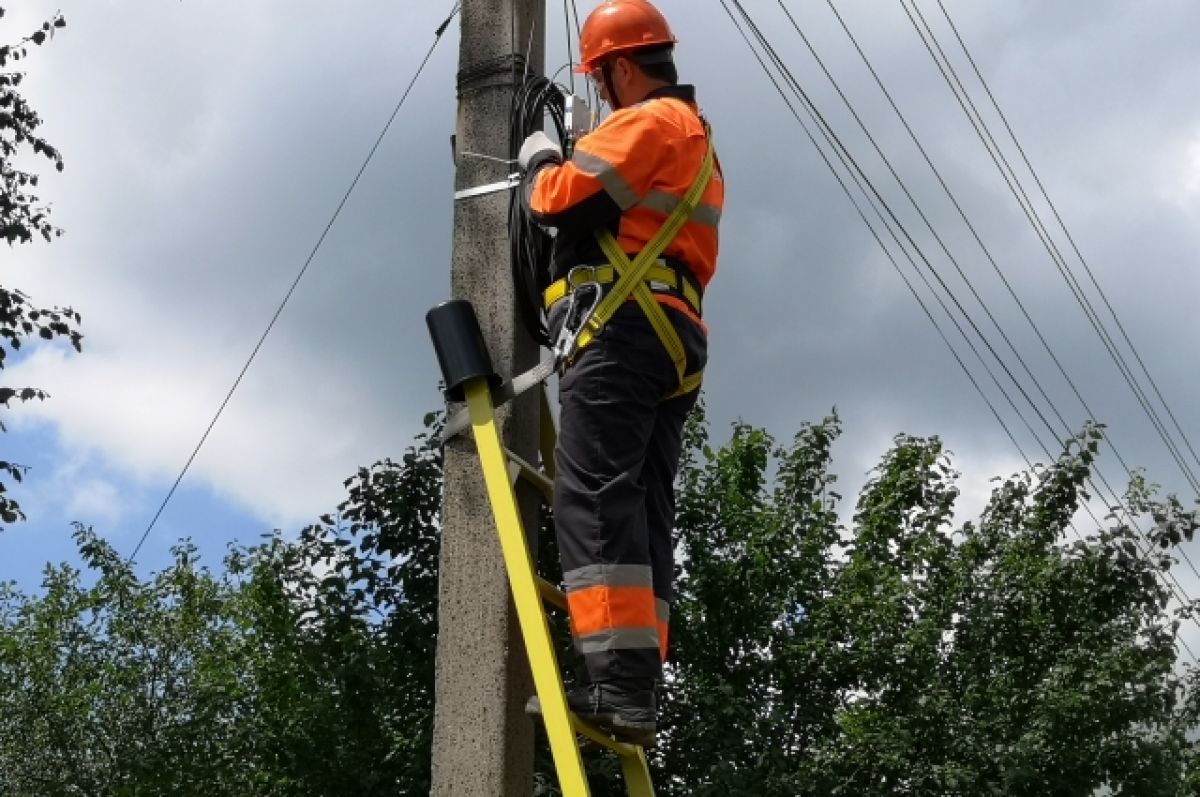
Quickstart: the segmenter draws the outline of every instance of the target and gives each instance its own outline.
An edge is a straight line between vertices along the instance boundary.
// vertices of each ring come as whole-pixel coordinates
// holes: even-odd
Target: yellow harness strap
[[[597,231],[599,244],[619,277],[612,289],[601,301],[588,319],[579,337],[578,349],[582,349],[594,339],[620,306],[631,296],[638,302],[674,363],[679,379],[679,388],[667,398],[688,394],[698,388],[702,380],[703,371],[686,374],[686,354],[682,342],[662,307],[656,300],[646,281],[650,268],[686,223],[696,208],[713,174],[715,160],[711,131],[706,122],[705,130],[708,141],[708,148],[699,173],[688,191],[654,236],[632,261],[608,230]]]
[[[692,281],[681,276],[674,267],[669,266],[660,258],[649,270],[645,278],[651,285],[653,291],[670,289],[681,295],[690,307],[699,314],[702,308],[702,299],[700,291],[693,285]],[[543,291],[543,306],[548,312],[555,303],[569,294],[574,286],[568,276],[555,281]],[[600,285],[607,285],[615,282],[619,276],[609,263],[588,269],[589,282],[593,280]]]

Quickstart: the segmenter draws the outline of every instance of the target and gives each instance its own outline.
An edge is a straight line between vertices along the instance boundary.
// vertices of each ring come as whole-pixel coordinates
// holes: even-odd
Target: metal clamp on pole
[[[493,389],[492,398],[494,405],[498,407],[523,394],[530,389],[541,384],[557,370],[555,363],[551,360],[544,360],[536,366]],[[470,416],[467,408],[461,408],[449,416],[440,436],[440,441],[443,445],[448,441],[470,427]]]
[[[507,179],[503,181],[474,187],[455,192],[454,196],[455,200],[459,200],[479,196],[487,195],[513,189],[520,184],[521,176],[518,172],[509,175]]]

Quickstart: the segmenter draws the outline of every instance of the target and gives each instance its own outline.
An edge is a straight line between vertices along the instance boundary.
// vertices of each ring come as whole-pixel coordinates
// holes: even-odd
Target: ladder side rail
[[[590,797],[580,752],[577,745],[548,623],[541,601],[534,568],[526,540],[513,486],[508,474],[508,459],[497,429],[488,385],[485,380],[474,380],[467,384],[465,392],[488,495],[493,510],[512,593],[536,688],[542,705],[544,724],[564,797]]]
[[[648,763],[643,748],[635,747],[631,753],[619,752],[626,787],[629,797],[654,797],[655,793],[650,777]]]

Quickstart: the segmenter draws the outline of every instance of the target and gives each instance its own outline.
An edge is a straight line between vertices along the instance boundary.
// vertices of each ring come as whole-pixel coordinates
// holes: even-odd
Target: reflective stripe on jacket
[[[672,86],[656,90],[642,103],[613,112],[596,130],[578,140],[572,158],[565,163],[547,162],[531,164],[524,198],[538,223],[559,228],[564,240],[556,244],[556,262],[559,267],[596,260],[584,253],[595,252],[582,237],[606,226],[612,229],[621,248],[634,257],[657,231],[696,179],[708,145],[691,86]],[[724,199],[724,184],[718,167],[691,218],[664,252],[664,256],[686,263],[702,289],[708,284],[716,268],[719,223]],[[562,252],[563,244],[573,244],[574,252]]]

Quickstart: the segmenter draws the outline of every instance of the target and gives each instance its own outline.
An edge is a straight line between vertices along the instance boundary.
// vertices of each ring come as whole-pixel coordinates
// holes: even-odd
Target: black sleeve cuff
[[[534,156],[523,176],[519,187],[520,197],[526,211],[532,215],[536,215],[530,204],[530,200],[537,173],[541,168],[551,165],[557,165],[562,163],[562,159],[557,153],[547,150]]]
[[[563,162],[562,156],[558,153],[552,150],[543,150],[532,157],[527,167],[527,179],[532,179],[532,175],[541,167],[550,163],[557,165]]]

